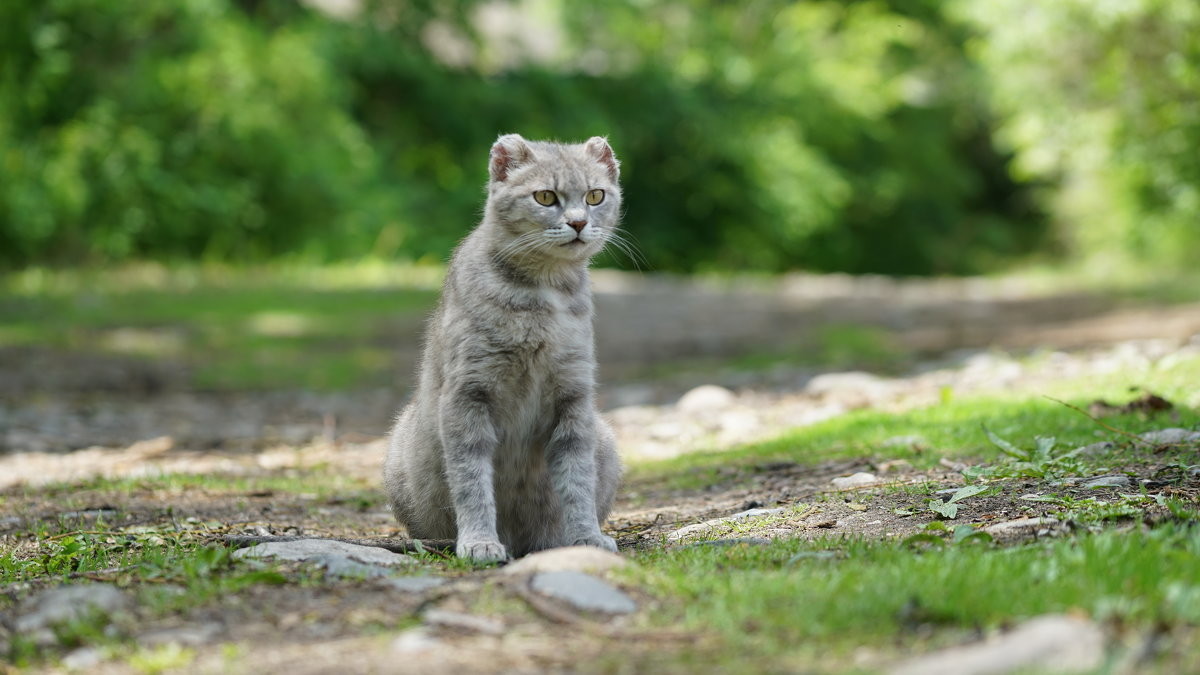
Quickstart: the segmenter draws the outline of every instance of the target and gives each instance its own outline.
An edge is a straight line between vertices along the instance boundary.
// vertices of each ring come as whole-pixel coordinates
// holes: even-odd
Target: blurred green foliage
[[[623,160],[628,229],[653,270],[809,269],[904,274],[971,273],[993,269],[1056,244],[1061,253],[1137,249],[1155,260],[1185,260],[1197,247],[1200,115],[1195,102],[1200,21],[1190,0],[1137,0],[1117,10],[1084,2],[821,1],[601,0],[592,3],[365,0],[341,17],[283,0],[182,0],[170,3],[113,3],[100,0],[12,0],[0,6],[0,265],[118,261],[129,258],[251,260],[287,255],[320,261],[361,256],[441,259],[478,219],[488,146],[500,132],[575,140],[607,134]],[[1104,216],[1103,229],[1084,219],[1090,212]]]

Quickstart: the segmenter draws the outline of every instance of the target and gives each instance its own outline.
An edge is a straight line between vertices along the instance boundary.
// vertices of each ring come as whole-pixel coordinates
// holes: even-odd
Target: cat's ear
[[[507,134],[499,137],[491,149],[489,165],[489,173],[493,181],[503,182],[514,169],[532,159],[532,152],[525,140],[518,134]]]
[[[585,144],[586,151],[605,167],[611,180],[615,182],[619,179],[619,163],[615,156],[611,147],[608,143],[606,138],[597,136],[589,139]]]

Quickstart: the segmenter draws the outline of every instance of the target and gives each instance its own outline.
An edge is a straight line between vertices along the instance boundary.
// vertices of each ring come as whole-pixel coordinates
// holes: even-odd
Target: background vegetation
[[[1068,0],[720,2],[713,0],[603,0],[585,5],[554,0],[497,2],[193,0],[165,3],[114,3],[101,0],[13,0],[0,6],[0,264],[9,268],[144,259],[258,260],[283,256],[317,261],[357,257],[441,259],[478,217],[487,148],[498,132],[573,139],[606,133],[624,160],[629,229],[654,270],[829,270],[907,274],[978,273],[1036,257],[1179,268],[1200,257],[1200,7],[1190,0],[1132,0],[1118,4]]]

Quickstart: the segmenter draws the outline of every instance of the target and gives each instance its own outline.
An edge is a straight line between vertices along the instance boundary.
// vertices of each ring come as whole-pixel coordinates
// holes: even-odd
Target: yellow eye
[[[533,196],[538,203],[544,206],[551,206],[557,203],[558,199],[556,194],[552,191],[548,190],[542,190],[534,193]]]
[[[588,205],[598,205],[605,199],[605,192],[600,189],[592,189],[586,195],[585,199]]]

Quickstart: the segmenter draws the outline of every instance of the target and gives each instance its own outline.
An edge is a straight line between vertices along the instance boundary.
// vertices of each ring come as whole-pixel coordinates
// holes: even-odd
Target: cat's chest
[[[589,338],[591,326],[591,299],[572,296],[549,289],[537,289],[510,294],[502,303],[502,311],[496,316],[500,329],[498,337],[510,346],[536,354],[550,355],[567,350],[575,350]]]

